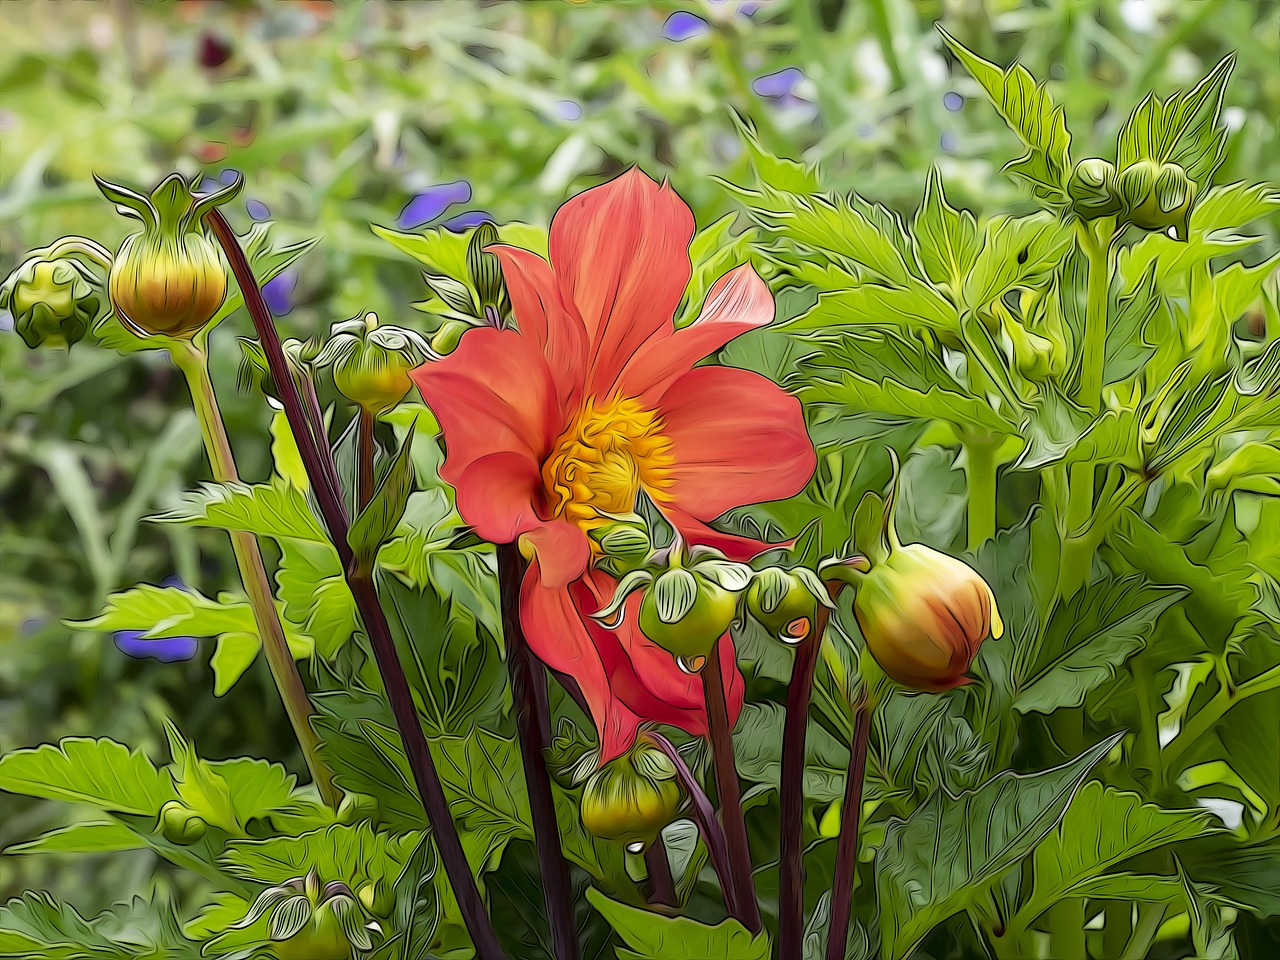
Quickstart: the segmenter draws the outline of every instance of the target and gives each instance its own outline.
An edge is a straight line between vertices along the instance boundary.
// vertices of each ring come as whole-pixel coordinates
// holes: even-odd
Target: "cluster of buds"
[[[463,333],[474,326],[506,327],[511,322],[512,308],[503,280],[499,258],[486,249],[500,242],[498,231],[493,223],[486,221],[477,226],[469,239],[466,255],[466,280],[427,271],[422,272],[428,288],[450,308],[444,315],[444,321],[432,337],[430,348],[439,355],[449,354],[456,347]]]
[[[374,947],[374,936],[382,933],[379,921],[368,918],[371,912],[387,918],[393,909],[384,883],[374,882],[364,885],[357,896],[343,880],[322,884],[320,874],[312,868],[306,875],[269,888],[259,895],[244,918],[233,925],[231,929],[245,929],[270,913],[268,934],[273,943],[273,953],[281,960],[349,960],[352,950],[369,951]]]
[[[333,324],[330,339],[313,359],[317,367],[331,367],[335,386],[341,394],[372,415],[381,416],[401,402],[414,386],[409,373],[433,355],[431,348],[418,333],[398,326],[380,325],[374,312],[362,317]]]
[[[1145,230],[1168,233],[1175,239],[1186,240],[1189,233],[1189,217],[1196,195],[1197,185],[1178,164],[1144,160],[1137,161],[1118,172],[1110,162],[1097,158],[1089,158],[1078,162],[1069,177],[1066,187],[1072,211],[1085,220],[1114,217]]]
[[[643,732],[628,752],[592,772],[586,781],[581,801],[581,818],[586,829],[598,838],[625,843],[629,853],[639,854],[656,839],[662,829],[676,818],[681,802],[681,794],[673,761]]]

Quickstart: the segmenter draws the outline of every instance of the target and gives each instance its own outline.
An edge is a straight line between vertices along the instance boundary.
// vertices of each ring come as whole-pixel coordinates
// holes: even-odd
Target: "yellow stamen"
[[[637,496],[641,490],[661,504],[672,482],[669,468],[674,462],[670,440],[662,434],[663,424],[659,416],[634,399],[617,397],[601,403],[589,399],[556,443],[553,452],[544,465],[543,478],[554,516],[562,516],[587,531],[610,521],[601,514],[624,514],[634,511]]]

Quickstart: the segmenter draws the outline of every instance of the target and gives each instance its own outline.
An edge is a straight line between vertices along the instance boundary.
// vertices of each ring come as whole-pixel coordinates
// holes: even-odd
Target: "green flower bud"
[[[381,879],[377,879],[361,886],[357,894],[359,900],[366,910],[373,915],[385,919],[390,917],[395,907],[396,891],[392,885]]]
[[[822,590],[821,583],[814,578],[804,576],[810,571],[799,570],[791,571],[770,567],[756,573],[746,593],[747,611],[771,634],[787,643],[796,643],[805,638],[812,631],[819,604],[815,589]]]
[[[885,560],[874,564],[856,583],[854,613],[870,652],[886,674],[903,685],[919,690],[943,691],[969,682],[965,677],[980,644],[988,635],[997,640],[1004,630],[992,590],[978,574],[964,563],[921,544],[894,545]]]
[[[1060,376],[1066,369],[1066,353],[1063,344],[1030,331],[1010,316],[1005,323],[1005,330],[1012,344],[1015,363],[1020,373],[1027,379],[1034,382],[1043,382],[1046,378]]]
[[[431,348],[418,333],[400,327],[379,325],[375,314],[369,312],[363,320],[342,321],[333,326],[331,338],[315,359],[317,366],[332,366],[335,387],[347,398],[374,415],[384,414],[401,402],[413,387],[410,372],[426,361],[431,354]]]
[[[168,842],[180,845],[189,845],[197,842],[205,835],[208,825],[205,820],[180,801],[174,800],[165,804],[160,811],[158,829]]]
[[[485,251],[486,247],[500,243],[496,226],[490,222],[484,222],[475,229],[469,241],[466,257],[469,275],[478,297],[481,315],[492,325],[501,326],[510,312],[510,304],[503,280],[500,261],[496,255]]]
[[[1089,158],[1078,162],[1070,175],[1066,187],[1067,194],[1072,200],[1072,211],[1085,220],[1117,215],[1123,207],[1115,189],[1116,170],[1110,162],[1097,158]]]
[[[620,577],[643,566],[654,550],[648,529],[640,517],[633,519],[622,519],[610,521],[589,531],[589,535],[600,566],[615,577]]]
[[[0,309],[8,309],[14,318],[14,329],[32,350],[40,346],[69,347],[83,338],[98,314],[104,300],[99,280],[87,267],[71,257],[44,256],[37,254],[18,267],[0,288]]]
[[[643,735],[629,751],[598,770],[588,781],[584,789],[581,804],[582,821],[587,830],[597,837],[624,842],[636,854],[655,840],[662,828],[675,819],[680,803],[680,789],[675,779],[676,771],[669,758]]]
[[[1196,193],[1196,184],[1188,178],[1184,170],[1176,164],[1145,160],[1137,162],[1120,173],[1117,179],[1117,192],[1122,201],[1124,218],[1142,229],[1165,232],[1171,228],[1174,239],[1186,240],[1189,234],[1189,217]]]
[[[182,339],[192,338],[214,318],[226,298],[227,280],[216,245],[204,234],[203,215],[217,205],[225,203],[239,192],[244,182],[239,178],[229,187],[197,200],[182,176],[173,173],[147,196],[97,178],[101,191],[123,214],[143,221],[143,231],[126,238],[114,260],[107,285],[111,304],[124,325],[139,337],[158,335]]]
[[[444,356],[452,352],[458,345],[463,334],[473,328],[473,324],[458,320],[448,320],[440,326],[432,338],[430,344],[431,350],[438,355]]]
[[[716,642],[729,628],[737,613],[738,598],[736,593],[728,590],[696,571],[680,568],[668,570],[657,577],[641,602],[639,614],[639,625],[642,633],[650,640],[674,655],[683,666],[696,670],[711,652]]]

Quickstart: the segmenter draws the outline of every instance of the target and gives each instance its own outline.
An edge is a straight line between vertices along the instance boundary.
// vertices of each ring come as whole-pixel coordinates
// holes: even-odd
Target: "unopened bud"
[[[347,398],[376,416],[385,413],[402,401],[412,388],[411,371],[427,360],[432,350],[418,333],[400,327],[379,325],[375,314],[369,312],[363,320],[343,321],[334,325],[331,338],[315,358],[316,366],[332,366],[335,387]]]
[[[1116,170],[1110,162],[1097,158],[1088,158],[1077,163],[1068,180],[1066,190],[1072,202],[1072,210],[1083,219],[1088,220],[1117,215],[1121,211],[1122,203],[1116,192]]]
[[[594,773],[585,786],[581,803],[582,821],[587,830],[597,837],[623,842],[639,851],[655,840],[662,828],[675,818],[679,808],[680,791],[674,766],[662,751],[642,736],[632,748]]]
[[[1150,231],[1168,232],[1176,239],[1185,241],[1189,235],[1189,217],[1196,193],[1196,185],[1177,164],[1142,160],[1121,171],[1117,179],[1117,192],[1122,201],[1125,219],[1137,226]]]
[[[100,311],[104,299],[99,281],[87,267],[70,257],[45,257],[38,254],[19,266],[0,288],[0,309],[7,309],[13,316],[15,329],[30,349],[42,346],[69,347],[83,338]]]

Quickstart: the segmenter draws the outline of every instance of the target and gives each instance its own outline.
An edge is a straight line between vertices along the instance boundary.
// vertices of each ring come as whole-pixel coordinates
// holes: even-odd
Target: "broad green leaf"
[[[224,696],[238,681],[254,662],[261,647],[258,637],[253,633],[226,633],[218,637],[214,652],[210,659],[210,667],[214,674],[214,696],[219,697]]]
[[[275,473],[288,484],[302,490],[310,488],[304,461],[291,431],[285,411],[281,409],[273,412],[270,427],[272,440],[271,449]]]
[[[971,52],[944,30],[939,29],[945,41],[967,70],[982,87],[1001,116],[1029,150],[1025,156],[1006,165],[1005,171],[1027,180],[1036,196],[1052,202],[1065,202],[1064,187],[1070,168],[1069,151],[1070,137],[1065,124],[1063,108],[1055,105],[1042,84],[1037,85],[1030,73],[1018,63],[1005,70]]]
[[[282,765],[261,759],[241,757],[223,761],[203,761],[214,774],[222,778],[229,790],[232,810],[239,824],[246,824],[251,820],[286,810],[296,803],[296,777],[288,773]]]
[[[4,853],[8,855],[31,854],[104,853],[143,849],[147,847],[146,840],[121,822],[113,821],[79,823],[51,831],[35,839],[6,848]]]
[[[153,521],[208,526],[234,531],[241,531],[277,539],[294,539],[327,543],[327,537],[308,504],[301,488],[278,478],[268,484],[218,483],[205,483],[199,493],[187,495],[185,503],[164,514],[153,517]]]
[[[769,956],[769,942],[765,933],[753,935],[734,919],[726,920],[713,927],[685,917],[669,917],[620,903],[592,888],[587,890],[587,898],[616,931],[628,948],[618,950],[619,960],[704,960],[709,957],[718,960],[766,960]]]
[[[1159,616],[1184,594],[1184,590],[1154,585],[1139,576],[1120,578],[1108,578],[1080,591],[1053,611],[1038,659],[1027,677],[1021,680],[1013,705],[1022,713],[1038,712],[1048,714],[1060,708],[1082,706],[1090,690],[1114,675],[1123,663],[1145,645]]]
[[[1192,210],[1189,225],[1192,236],[1240,228],[1258,219],[1269,216],[1280,209],[1280,191],[1270,184],[1252,184],[1245,182],[1238,182],[1223,186],[1216,186],[1201,192]]]
[[[1107,385],[1123,381],[1139,372],[1160,344],[1173,335],[1173,325],[1164,300],[1156,281],[1156,271],[1154,263],[1135,288],[1120,297],[1112,319],[1108,325],[1106,338],[1103,383]]]
[[[13,751],[0,759],[0,788],[9,792],[94,806],[108,811],[149,816],[157,815],[164,802],[178,798],[169,774],[158,769],[147,757],[117,742],[107,739],[67,738],[55,745],[47,744],[36,748]]]
[[[1182,858],[1188,870],[1198,881],[1211,885],[1217,892],[1263,919],[1280,917],[1280,837],[1260,842],[1242,842],[1226,834],[1193,843]]]
[[[1027,927],[1045,910],[1068,895],[1077,885],[1102,875],[1127,859],[1168,844],[1201,836],[1206,830],[1207,814],[1202,810],[1165,810],[1143,801],[1137,794],[1121,792],[1092,781],[1081,787],[1070,804],[1058,829],[1049,833],[1034,852],[1034,883],[1030,897],[1020,910],[1021,926]]]
[[[457,233],[442,227],[430,228],[419,234],[404,233],[372,224],[372,231],[400,251],[427,267],[431,273],[459,280],[470,280],[465,257],[472,231]],[[547,257],[547,237],[545,229],[515,222],[497,226],[501,242],[533,251],[543,257]]]
[[[871,411],[909,420],[940,420],[962,428],[975,428],[984,432],[999,434],[1013,432],[1010,424],[984,400],[965,394],[932,388],[927,391],[916,390],[890,378],[877,382],[852,371],[847,371],[837,380],[813,380],[801,390],[801,398],[813,403],[833,405],[850,412]]]
[[[694,321],[702,310],[707,293],[715,282],[731,270],[749,261],[752,231],[745,231],[734,235],[731,231],[737,215],[729,214],[695,234],[689,249],[692,270],[689,284],[686,288],[680,309],[676,313],[676,326],[681,327]]]
[[[354,825],[338,824],[295,837],[277,836],[259,840],[236,840],[228,843],[222,862],[230,873],[262,884],[274,886],[305,875],[313,867],[326,881],[343,880],[355,891],[366,883],[378,881],[394,886],[405,871],[414,852],[425,840],[426,834],[418,831],[393,836],[383,832],[375,832],[366,821]]]
[[[956,308],[932,286],[911,277],[904,286],[861,283],[848,289],[823,292],[814,307],[787,326],[788,330],[836,332],[842,328],[857,327],[888,327],[900,329],[904,335],[914,334],[920,329],[955,331],[959,325]]]
[[[1212,492],[1241,490],[1245,492],[1271,496],[1280,495],[1280,448],[1270,443],[1251,440],[1238,447],[1225,458],[1212,466],[1206,474],[1206,489]]]
[[[906,958],[932,928],[973,901],[992,882],[1022,858],[1052,829],[1095,764],[1113,748],[1122,736],[1118,734],[1094,746],[1072,761],[1041,773],[1021,775],[1006,771],[979,787],[956,796],[937,791],[906,820],[891,820],[876,862],[876,885],[883,956],[890,960]]]
[[[817,193],[822,189],[819,173],[814,166],[803,164],[791,159],[777,157],[764,148],[751,121],[735,111],[732,118],[750,157],[752,167],[760,184],[777,190],[800,194]],[[733,184],[722,184],[732,190]]]
[[[781,760],[781,738],[784,710],[778,703],[745,703],[733,733],[736,768],[740,776],[748,781],[777,788],[779,783]],[[829,803],[843,796],[849,758],[848,747],[840,743],[817,722],[809,722],[805,748],[804,795],[810,800],[821,803]]]
[[[1185,169],[1190,179],[1205,187],[1222,161],[1227,131],[1218,123],[1225,87],[1234,65],[1234,55],[1228,55],[1219,62],[1210,73],[1191,90],[1177,93],[1163,101],[1150,93],[1130,115],[1118,134],[1117,168],[1123,170],[1139,160],[1177,163]]]
[[[352,524],[348,534],[348,542],[355,555],[357,565],[362,569],[371,570],[378,551],[395,531],[405,513],[415,482],[415,470],[410,456],[413,434],[412,429],[406,436],[386,475],[382,478],[369,503]]]
[[[982,245],[965,280],[962,294],[965,304],[975,310],[984,307],[1014,288],[1036,284],[1048,276],[1059,264],[1070,247],[1071,234],[1056,217],[1044,212],[1022,217],[997,216],[983,225]]]
[[[177,791],[182,801],[208,823],[218,827],[232,835],[242,835],[245,824],[237,817],[230,785],[225,778],[208,763],[198,756],[192,743],[186,739],[171,719],[165,719],[164,726],[172,759],[170,768]]]
[[[973,214],[967,210],[957,210],[949,205],[945,195],[940,172],[936,166],[931,166],[927,177],[923,201],[915,216],[913,233],[919,248],[921,262],[927,276],[935,284],[948,286],[957,296],[977,256],[979,247],[978,228]]]
[[[354,600],[346,581],[336,550],[328,541],[324,543],[282,540],[280,564],[276,572],[279,599],[283,605],[283,614],[299,631],[315,639],[317,654],[326,659],[331,659],[356,630],[359,622]]]
[[[1101,900],[1112,900],[1174,905],[1184,902],[1186,898],[1186,888],[1178,878],[1157,875],[1116,874],[1095,877],[1082,881],[1071,888],[1072,896]]]

